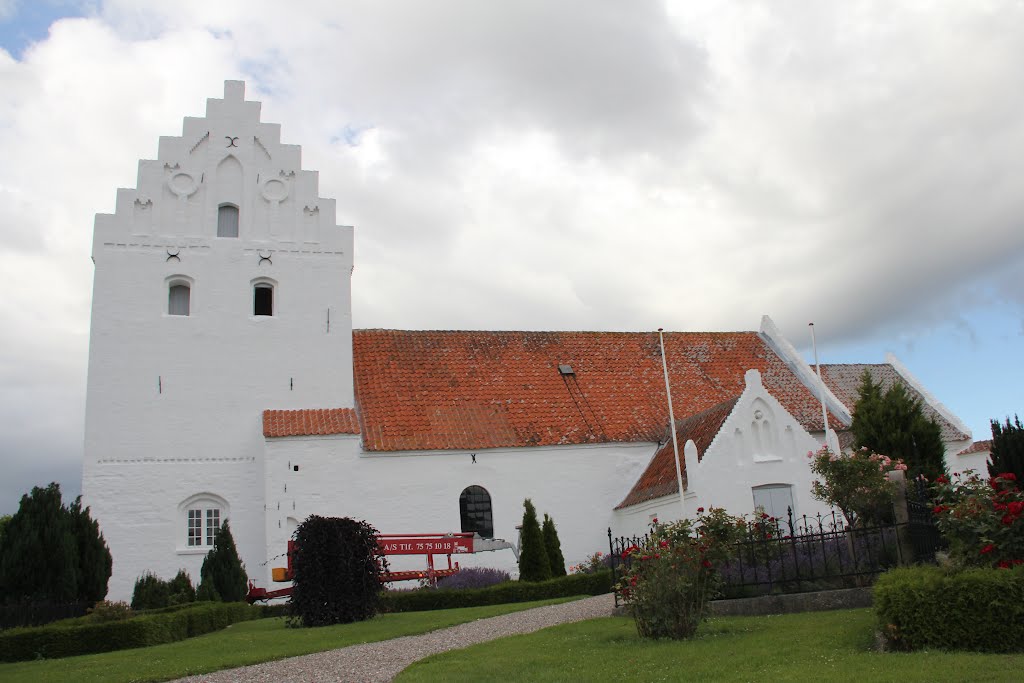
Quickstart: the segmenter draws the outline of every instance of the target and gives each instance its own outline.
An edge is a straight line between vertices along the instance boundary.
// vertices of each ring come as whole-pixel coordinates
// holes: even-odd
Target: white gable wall
[[[684,504],[687,518],[696,518],[698,507],[722,507],[735,516],[754,512],[753,488],[780,483],[791,486],[796,516],[804,515],[829,514],[829,507],[810,496],[812,477],[807,454],[821,446],[762,385],[759,371],[751,370],[746,373],[746,388],[699,463],[696,446],[691,440],[681,447],[688,481]],[[680,519],[681,513],[678,495],[670,495],[618,511],[613,528],[616,534],[629,535],[645,532],[652,516],[664,521]]]

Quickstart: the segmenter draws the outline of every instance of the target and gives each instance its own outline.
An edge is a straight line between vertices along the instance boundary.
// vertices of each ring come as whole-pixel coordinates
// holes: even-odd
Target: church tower
[[[318,195],[318,173],[301,169],[300,147],[280,143],[280,126],[260,121],[260,103],[244,100],[244,82],[226,81],[223,99],[208,99],[206,117],[185,119],[181,137],[161,137],[157,159],[140,161],[136,189],[118,189],[115,214],[96,216],[93,248],[94,278],[86,412],[83,493],[115,557],[110,598],[128,599],[135,579],[148,569],[167,579],[184,567],[198,583],[201,560],[212,544],[214,527],[228,518],[242,558],[252,574],[265,555],[262,410],[317,406],[353,408],[351,305],[352,227],[335,225],[335,201]]]

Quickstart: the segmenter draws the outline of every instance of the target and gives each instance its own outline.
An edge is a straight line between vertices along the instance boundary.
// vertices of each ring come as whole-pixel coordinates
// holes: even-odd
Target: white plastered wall
[[[495,537],[516,544],[525,498],[531,498],[541,519],[545,512],[554,518],[567,565],[578,563],[597,551],[608,552],[607,530],[612,524],[614,506],[622,500],[648,463],[656,447],[653,443],[589,445],[470,451],[362,453],[356,435],[268,438],[266,447],[267,557],[284,553],[292,525],[312,514],[366,519],[384,534],[459,532],[461,528],[459,496],[470,485],[483,486],[491,496]],[[495,567],[517,573],[516,559],[511,549],[456,557],[462,566]],[[395,568],[424,568],[426,559],[421,556],[391,558]],[[262,585],[268,585],[271,566],[285,566],[283,558],[267,565]]]
[[[281,143],[279,125],[259,122],[260,104],[244,100],[243,83],[228,81],[224,99],[207,100],[207,117],[185,119],[182,137],[161,137],[158,160],[139,162],[138,188],[118,190],[116,214],[96,216],[93,250],[95,270],[87,394],[83,491],[115,558],[109,598],[129,598],[134,579],[149,569],[166,578],[184,566],[198,582],[198,561],[177,546],[185,525],[178,517],[181,502],[204,491],[226,500],[240,554],[250,570],[264,562],[262,410],[269,408],[353,407],[350,281],[352,266],[352,228],[335,225],[335,201],[318,197],[317,173],[301,169],[300,147]],[[217,237],[218,207],[226,202],[239,207],[239,237]],[[254,316],[253,287],[257,281],[275,284],[273,316]],[[168,288],[177,281],[190,284],[189,315],[168,315]]]

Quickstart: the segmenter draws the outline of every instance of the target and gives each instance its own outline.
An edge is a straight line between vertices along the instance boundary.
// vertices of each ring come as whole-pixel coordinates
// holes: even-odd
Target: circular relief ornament
[[[261,191],[262,196],[267,200],[271,202],[279,202],[285,199],[288,195],[288,187],[286,183],[277,179],[270,179],[263,183]]]
[[[179,197],[188,197],[196,191],[198,184],[192,175],[185,172],[179,171],[172,174],[168,180],[168,186],[171,191]]]

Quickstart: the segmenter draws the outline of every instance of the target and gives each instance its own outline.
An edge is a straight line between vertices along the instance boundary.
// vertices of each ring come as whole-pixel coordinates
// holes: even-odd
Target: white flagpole
[[[663,337],[663,328],[658,329],[660,343],[664,375],[668,405],[670,428],[673,444],[676,476],[679,493],[679,498],[681,513],[680,520],[686,519],[686,510],[684,500],[684,491],[682,482],[678,443],[669,379],[665,349]]]
[[[827,418],[827,413],[825,399],[825,386],[821,374],[820,365],[816,348],[816,343],[814,329],[814,324],[812,321],[809,325],[812,337],[812,345],[817,376],[819,384],[819,395],[822,408],[823,417],[824,439],[824,443],[831,448],[829,441],[829,430]]]

